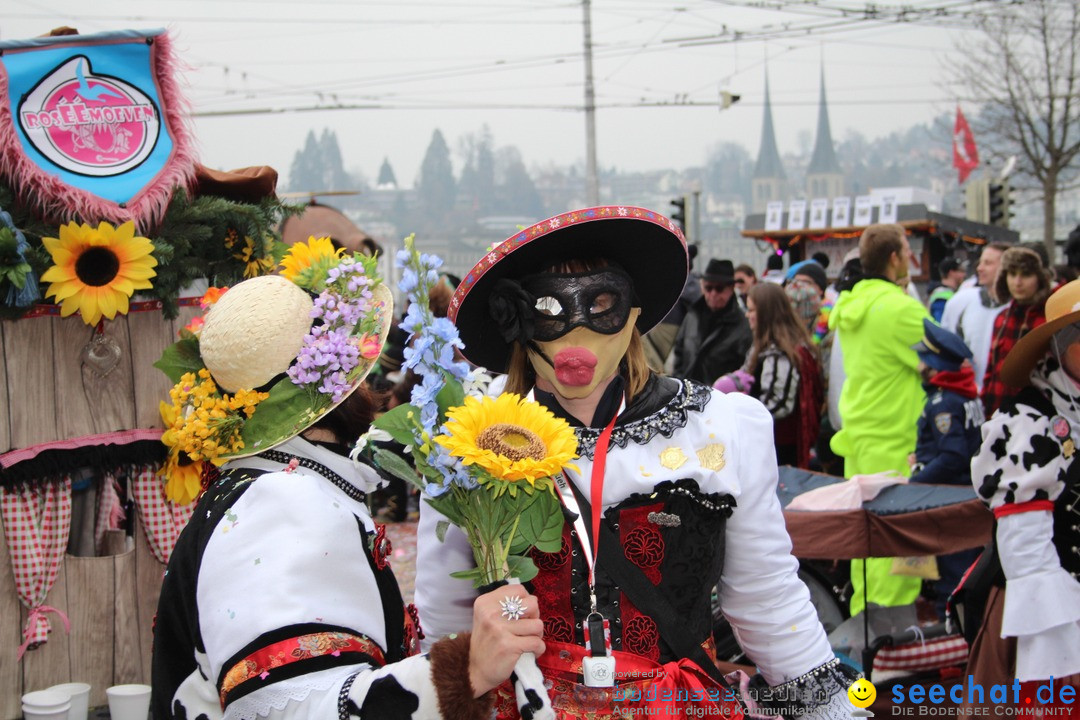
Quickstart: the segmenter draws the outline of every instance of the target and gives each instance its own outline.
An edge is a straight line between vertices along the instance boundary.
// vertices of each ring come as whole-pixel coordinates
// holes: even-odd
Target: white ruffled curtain
[[[68,618],[61,610],[43,604],[54,583],[66,550],[71,523],[71,479],[66,475],[61,481],[32,483],[10,488],[0,488],[0,510],[2,514],[5,536],[11,557],[18,597],[29,613],[18,655],[20,661],[27,649],[45,643],[51,628],[48,613],[56,614],[64,624],[66,632],[70,630]]]

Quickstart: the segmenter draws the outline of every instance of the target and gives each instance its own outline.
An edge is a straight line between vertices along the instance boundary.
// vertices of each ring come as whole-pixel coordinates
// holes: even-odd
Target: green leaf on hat
[[[322,414],[312,409],[312,397],[309,390],[298,386],[288,377],[283,377],[269,389],[269,397],[259,403],[254,414],[243,425],[242,436],[246,451],[258,451],[269,447],[293,436],[310,426]]]
[[[201,358],[198,339],[192,336],[175,343],[164,350],[160,359],[152,365],[161,370],[174,384],[179,382],[184,373],[197,373],[205,367]]]

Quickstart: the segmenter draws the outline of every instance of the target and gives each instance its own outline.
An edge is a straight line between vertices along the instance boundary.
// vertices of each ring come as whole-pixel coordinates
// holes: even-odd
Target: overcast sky
[[[194,111],[202,163],[221,169],[270,164],[284,176],[309,130],[335,129],[347,166],[373,182],[384,157],[388,157],[402,185],[412,185],[434,129],[440,129],[455,152],[460,137],[488,124],[497,146],[516,145],[528,166],[585,162],[583,12],[580,0],[187,0],[124,2],[111,0],[5,0],[0,17],[0,40],[23,39],[66,24],[88,33],[119,29],[169,27],[186,70],[184,78]],[[648,0],[593,0],[591,9],[599,164],[627,171],[702,165],[710,148],[723,141],[737,142],[757,156],[767,66],[780,152],[793,151],[815,131],[820,78],[823,66],[834,139],[854,129],[873,139],[953,110],[961,94],[945,85],[943,73],[955,45],[970,31],[969,12],[990,12],[994,3],[971,0],[877,1],[878,19],[866,18],[867,4],[853,0],[822,0],[815,2],[689,0],[677,4]],[[717,103],[722,89],[742,96],[741,102],[721,112]],[[254,109],[273,112],[224,116],[206,114]],[[367,109],[317,109],[338,103]],[[897,20],[900,7],[909,8],[905,23]]]

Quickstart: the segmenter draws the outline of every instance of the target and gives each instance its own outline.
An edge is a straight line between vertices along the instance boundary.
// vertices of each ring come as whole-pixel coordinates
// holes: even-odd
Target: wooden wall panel
[[[54,331],[54,351],[55,383],[62,393],[57,399],[57,429],[63,439],[134,428],[135,415],[132,382],[132,362],[126,318],[118,316],[115,320],[105,322],[104,333],[120,347],[119,362],[105,376],[82,363],[83,350],[94,336],[94,329],[86,325],[78,318],[68,318],[56,323]]]
[[[46,689],[52,685],[75,681],[71,676],[70,645],[68,634],[65,630],[61,619],[54,613],[49,613],[49,619],[51,627],[47,642],[34,650],[28,650],[22,661],[24,692]],[[71,607],[68,602],[66,575],[66,569],[62,563],[54,584],[43,604],[63,611],[70,617]],[[28,611],[23,607],[20,614],[22,624],[27,622]]]
[[[158,403],[167,398],[172,385],[167,376],[153,365],[160,357],[163,351],[177,339],[174,322],[165,320],[160,312],[142,312],[129,314],[128,319],[133,376],[133,397],[136,415],[134,428],[162,427]]]
[[[68,437],[60,435],[56,424],[57,406],[55,377],[53,371],[53,324],[60,321],[50,316],[4,322],[3,360],[8,372],[7,388],[9,405],[16,410],[10,414],[11,447],[18,449]]]
[[[143,664],[142,670],[144,679],[139,682],[149,683],[151,675],[151,655],[153,639],[153,623],[156,613],[165,566],[156,559],[149,545],[141,518],[136,514],[135,552],[136,566],[136,579],[134,584],[138,591],[138,626],[140,633],[140,645]]]
[[[89,683],[91,687],[90,707],[106,705],[105,688],[113,685],[114,645],[114,622],[116,601],[114,559],[110,557],[78,557],[69,555],[65,558],[70,626],[69,651],[72,681]]]
[[[11,559],[3,529],[2,519],[0,519],[0,718],[7,720],[22,717],[21,698],[23,692],[21,664],[16,660],[16,648],[22,643],[21,606],[17,597]]]
[[[11,443],[11,435],[10,416],[13,410],[9,401],[7,388],[8,380],[8,366],[6,360],[0,363],[0,453],[6,452],[14,447]],[[0,360],[4,359],[4,335],[9,322],[0,322]]]
[[[140,589],[137,585],[136,556],[134,550],[111,558],[115,568],[115,604],[113,618],[115,625],[115,643],[112,650],[112,684],[149,683],[149,675],[143,673],[144,661],[143,654],[149,651],[143,648],[141,637],[143,633],[140,625],[137,599]]]

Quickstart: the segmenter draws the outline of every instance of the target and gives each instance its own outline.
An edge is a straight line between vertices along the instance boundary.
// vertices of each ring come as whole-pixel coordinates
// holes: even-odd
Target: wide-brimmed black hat
[[[711,259],[708,264],[705,271],[702,276],[702,280],[706,282],[727,285],[733,285],[735,280],[734,275],[734,266],[731,260],[721,259]]]
[[[451,300],[448,315],[457,327],[464,344],[463,354],[471,362],[496,372],[506,372],[512,346],[504,340],[489,312],[488,303],[492,287],[501,278],[521,278],[568,259],[605,258],[619,265],[632,279],[641,310],[636,326],[643,334],[660,322],[679,299],[688,274],[688,257],[685,239],[675,223],[661,214],[642,208],[627,206],[602,206],[568,212],[548,219],[520,231],[491,250],[463,277]]]

